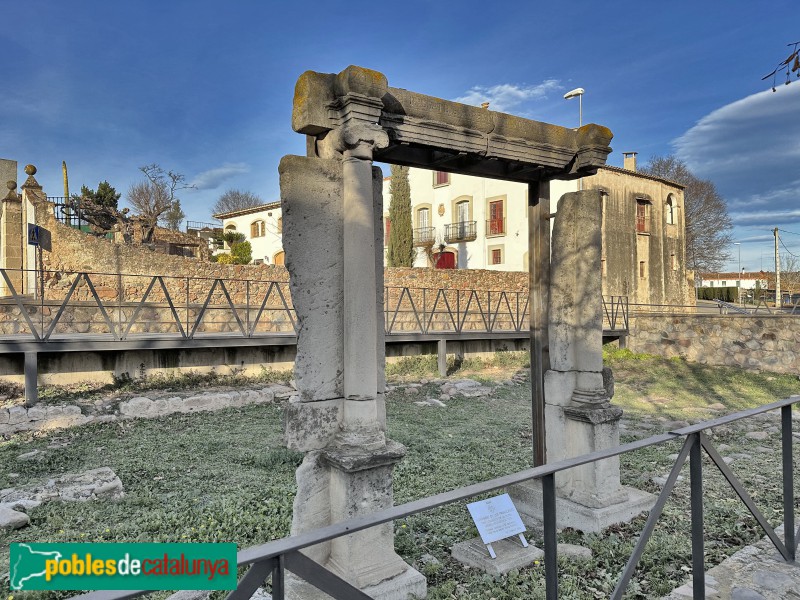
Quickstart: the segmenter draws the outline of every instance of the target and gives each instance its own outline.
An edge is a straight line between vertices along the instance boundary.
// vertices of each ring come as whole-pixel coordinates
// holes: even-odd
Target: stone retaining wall
[[[796,374],[800,372],[800,316],[754,315],[709,315],[699,314],[675,316],[638,316],[630,318],[630,335],[627,341],[629,348],[634,351],[668,357],[679,357],[702,364],[732,366],[753,370],[766,370],[782,373]]]

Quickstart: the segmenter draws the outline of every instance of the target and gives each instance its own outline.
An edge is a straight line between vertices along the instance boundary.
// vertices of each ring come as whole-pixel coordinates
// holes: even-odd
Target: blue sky
[[[750,269],[771,268],[773,226],[800,234],[800,81],[773,92],[761,78],[789,53],[786,44],[800,40],[798,0],[630,2],[575,0],[568,2],[348,2],[183,1],[47,2],[34,0],[3,5],[3,91],[0,95],[0,156],[37,165],[38,179],[49,195],[62,195],[61,160],[68,161],[71,192],[106,179],[123,194],[141,177],[138,167],[152,162],[182,173],[198,187],[180,195],[188,219],[210,221],[210,205],[228,188],[250,190],[268,202],[279,198],[277,165],[283,154],[304,154],[304,138],[290,130],[293,85],[302,71],[338,72],[351,63],[386,73],[390,85],[439,97],[474,102],[491,99],[492,108],[566,126],[577,125],[577,102],[563,100],[564,91],[584,87],[584,121],[607,125],[615,134],[610,164],[621,166],[622,151],[638,151],[640,163],[652,156],[677,153],[701,176],[713,180],[727,201],[736,225],[734,237],[741,241],[742,266]],[[782,235],[788,249],[800,256],[800,235]],[[731,248],[731,269],[736,270],[738,248]]]

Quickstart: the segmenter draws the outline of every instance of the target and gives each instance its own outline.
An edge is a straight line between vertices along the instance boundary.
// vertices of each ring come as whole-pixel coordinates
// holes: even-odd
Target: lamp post
[[[739,303],[742,304],[741,295],[741,243],[739,242],[732,243],[738,247],[738,260],[737,283],[737,298]]]
[[[583,126],[582,125],[582,97],[585,92],[584,88],[577,88],[568,92],[564,95],[564,99],[568,100],[578,96],[579,99],[579,127]]]
[[[579,102],[579,128],[582,127],[582,97],[585,92],[584,88],[576,88],[564,94],[564,99],[568,100],[578,96]],[[579,190],[582,190],[582,177],[579,181]]]

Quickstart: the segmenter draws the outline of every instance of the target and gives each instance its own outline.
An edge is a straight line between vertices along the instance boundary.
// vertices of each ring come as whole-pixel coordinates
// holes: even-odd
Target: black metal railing
[[[53,204],[54,217],[60,222],[66,225],[88,231],[91,224],[84,218],[79,197],[54,197],[48,196],[47,201]]]
[[[413,229],[413,246],[421,246],[432,245],[435,241],[435,227],[424,227]]]
[[[186,226],[185,231],[188,233],[199,232],[203,231],[210,232],[215,232],[217,231],[222,232],[222,226],[218,223],[211,223],[195,221],[186,221]]]
[[[546,599],[558,599],[557,523],[555,473],[684,438],[683,446],[677,457],[611,596],[611,600],[621,600],[651,535],[676,484],[681,470],[688,457],[690,470],[690,510],[693,599],[705,599],[705,575],[702,453],[705,452],[758,523],[785,561],[795,562],[800,532],[795,530],[793,460],[792,404],[800,402],[800,397],[796,396],[771,404],[682,428],[633,442],[525,470],[353,518],[295,536],[274,541],[239,551],[237,559],[238,567],[249,567],[235,590],[226,597],[230,600],[247,599],[271,578],[273,600],[284,600],[284,574],[287,569],[337,600],[368,599],[367,595],[300,552],[320,543],[510,486],[532,480],[541,480],[543,495],[543,528]],[[706,434],[706,430],[772,411],[781,410],[781,448],[784,540],[780,539],[742,484],[728,466]],[[145,595],[148,591],[102,591],[76,596],[85,600],[119,600]]]
[[[459,242],[473,241],[477,238],[476,221],[466,221],[445,225],[445,243],[449,244]]]

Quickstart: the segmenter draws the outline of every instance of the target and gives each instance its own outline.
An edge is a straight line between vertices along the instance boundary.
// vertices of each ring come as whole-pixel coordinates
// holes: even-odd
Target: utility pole
[[[782,302],[781,299],[780,276],[780,267],[779,244],[779,231],[777,227],[773,231],[775,239],[774,258],[775,262],[776,284],[776,292],[775,307],[780,310]]]

